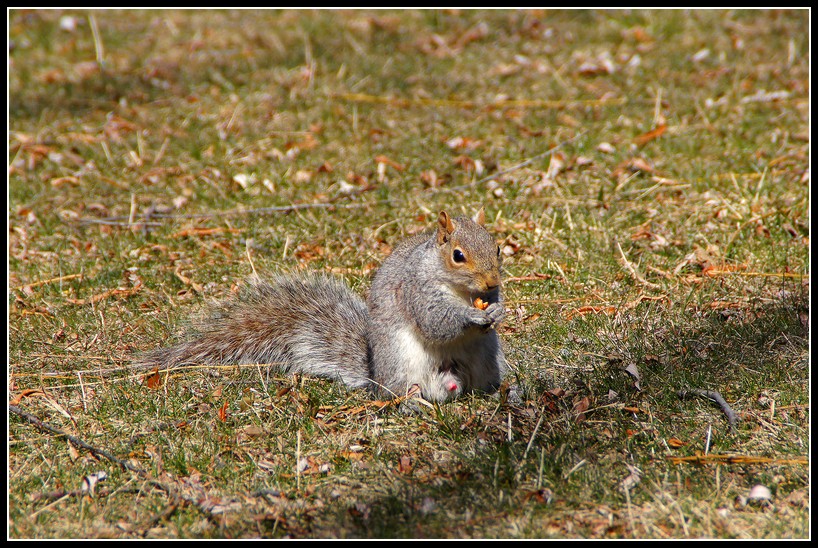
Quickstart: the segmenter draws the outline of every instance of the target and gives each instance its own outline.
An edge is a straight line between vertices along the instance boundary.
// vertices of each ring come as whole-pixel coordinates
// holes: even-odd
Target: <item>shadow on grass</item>
[[[689,388],[724,390],[736,399],[751,397],[766,388],[778,390],[788,398],[806,394],[809,370],[808,361],[809,332],[808,323],[808,296],[805,292],[799,295],[791,295],[780,301],[748,307],[730,307],[715,311],[703,312],[679,319],[678,323],[655,333],[645,332],[632,343],[633,354],[640,356],[648,377],[645,383],[651,386],[664,385],[674,398],[677,390]]]
[[[745,398],[764,388],[774,388],[784,393],[805,392],[808,380],[809,318],[808,286],[783,292],[777,300],[750,304],[743,302],[721,303],[716,301],[706,306],[668,307],[661,303],[652,303],[614,316],[590,315],[569,320],[558,336],[560,340],[539,341],[536,333],[525,335],[524,345],[556,347],[551,360],[541,360],[543,365],[533,372],[539,377],[537,390],[547,390],[555,386],[584,386],[589,396],[601,397],[613,390],[623,397],[664,399],[665,394],[675,400],[677,391],[683,389],[724,390],[736,399]],[[627,365],[635,365],[640,376],[636,390],[634,377],[625,372]],[[532,360],[529,349],[518,353]]]
[[[387,493],[362,492],[360,502],[332,508],[312,534],[340,534],[351,537],[382,538],[484,536],[488,530],[499,535],[527,536],[525,531],[512,531],[509,517],[525,515],[520,506],[539,513],[542,521],[531,534],[542,534],[544,523],[561,516],[573,516],[579,528],[585,527],[605,536],[623,536],[622,529],[601,527],[590,509],[595,504],[625,505],[624,494],[615,487],[626,474],[625,462],[634,462],[649,473],[667,469],[652,455],[665,449],[658,441],[686,426],[694,430],[702,426],[689,418],[690,404],[681,402],[676,393],[680,388],[701,388],[718,391],[741,412],[753,408],[762,391],[776,392],[779,405],[807,404],[809,368],[808,339],[808,296],[805,292],[777,302],[705,313],[686,312],[673,321],[666,319],[666,328],[635,332],[618,348],[624,356],[595,367],[593,371],[575,370],[563,381],[581,396],[584,391],[601,410],[589,413],[590,423],[577,424],[569,402],[562,402],[557,413],[546,413],[546,423],[534,438],[533,451],[523,460],[536,420],[526,420],[523,408],[505,409],[515,415],[515,441],[506,441],[496,430],[477,453],[461,453],[446,466],[424,465],[435,472],[419,481],[408,475],[384,478]],[[619,411],[603,408],[609,390],[617,390],[633,406],[648,402],[652,415],[646,437],[625,432],[640,423],[627,420]],[[544,505],[531,485],[539,472],[544,485],[558,486],[561,491],[553,503]],[[741,452],[754,434],[739,422],[738,436],[720,441]],[[641,393],[632,389],[633,378],[621,371],[623,361],[637,362],[642,372]],[[681,472],[704,489],[712,489],[708,472],[694,468]],[[451,434],[455,449],[459,438],[483,435],[484,427],[470,427]],[[712,407],[714,430],[726,431],[726,423],[717,406]],[[567,480],[568,470],[583,459],[590,469]],[[780,484],[780,497],[801,485],[795,480]],[[750,478],[765,476],[763,468],[742,470]],[[651,493],[633,492],[634,502],[650,501]],[[540,384],[528,396],[538,398],[549,388]],[[783,439],[780,450],[804,451]],[[540,451],[545,451],[544,467],[537,469]],[[695,487],[690,487],[692,496],[698,496]]]

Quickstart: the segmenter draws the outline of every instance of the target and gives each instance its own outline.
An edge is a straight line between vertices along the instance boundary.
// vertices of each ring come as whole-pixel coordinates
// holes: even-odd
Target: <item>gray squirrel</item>
[[[366,302],[340,281],[328,276],[315,274],[282,275],[265,282],[255,276],[238,295],[219,304],[198,324],[196,335],[187,342],[142,354],[137,364],[144,367],[173,367],[188,363],[279,363],[282,370],[338,380],[350,388],[367,388],[376,395],[403,396],[416,384],[425,400],[442,402],[472,391],[496,392],[508,368],[496,329],[505,314],[501,291],[502,253],[485,226],[485,216],[482,208],[473,219],[462,217],[453,218],[442,210],[435,230],[410,237],[398,244],[376,273]]]

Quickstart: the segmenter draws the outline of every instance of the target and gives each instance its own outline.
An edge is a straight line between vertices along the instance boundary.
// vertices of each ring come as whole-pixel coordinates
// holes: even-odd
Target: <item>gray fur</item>
[[[192,363],[280,363],[282,370],[335,379],[352,388],[368,387],[379,394],[403,395],[416,383],[428,400],[443,401],[473,390],[493,392],[508,369],[495,327],[505,314],[500,289],[501,262],[494,239],[482,226],[466,218],[451,219],[447,226],[442,215],[437,232],[414,236],[398,245],[376,274],[366,303],[339,280],[323,275],[282,275],[269,281],[253,280],[238,295],[220,304],[198,324],[190,341],[142,355],[137,365],[145,367],[171,367]],[[456,246],[468,257],[468,264],[446,264]],[[485,311],[473,306],[473,299],[478,296],[491,304]]]
[[[326,276],[306,275],[302,276],[280,276],[268,282],[254,279],[235,297],[223,302],[195,326],[193,339],[175,346],[150,352],[140,358],[138,365],[170,367],[195,363],[280,363],[282,370],[336,379],[353,388],[370,386],[366,332],[368,315],[364,301],[336,279]]]
[[[418,362],[416,355],[410,355],[395,335],[400,329],[414,333],[424,346],[436,367],[449,371],[460,382],[460,392],[477,391],[494,392],[508,368],[495,327],[505,314],[499,284],[501,264],[493,238],[483,227],[466,218],[454,219],[455,230],[450,241],[440,244],[434,233],[416,236],[400,244],[384,262],[374,278],[368,301],[370,317],[369,340],[373,355],[371,365],[374,378],[385,391],[401,394],[414,384],[419,384],[426,398],[436,400],[448,399],[435,383],[435,371],[430,368],[424,371],[411,367]],[[455,272],[445,267],[445,259],[456,245],[467,251],[476,271]],[[491,303],[485,311],[474,308],[472,299],[478,296]],[[490,278],[497,286],[487,292],[481,276]]]

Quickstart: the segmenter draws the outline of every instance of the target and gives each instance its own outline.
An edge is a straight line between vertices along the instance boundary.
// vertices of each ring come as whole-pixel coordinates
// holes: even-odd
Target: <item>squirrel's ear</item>
[[[446,211],[441,211],[438,220],[437,241],[439,245],[446,243],[449,239],[455,228],[451,218]]]
[[[479,211],[476,213],[472,219],[474,222],[481,226],[485,226],[485,213],[483,208],[481,207]]]

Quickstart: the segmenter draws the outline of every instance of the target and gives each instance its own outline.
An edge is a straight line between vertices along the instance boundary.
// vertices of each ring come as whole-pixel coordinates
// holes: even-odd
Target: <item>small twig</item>
[[[707,434],[704,451],[704,453],[706,456],[709,452],[710,445],[711,441],[712,429],[712,425],[709,424],[708,427]]]
[[[251,245],[250,243],[250,239],[247,239],[245,246],[245,250],[248,261],[251,267],[253,277],[258,277],[258,274],[254,264],[250,250]]]
[[[526,166],[537,160],[551,155],[562,148],[566,145],[575,141],[587,133],[588,129],[577,134],[573,137],[559,143],[553,147],[541,153],[531,157],[521,162],[501,171],[489,175],[475,182],[454,187],[438,187],[442,191],[458,191],[470,187],[479,185],[488,181],[502,176]]]
[[[515,475],[516,482],[518,481],[522,475],[522,467],[528,453],[531,448],[537,433],[545,416],[543,409],[540,409],[540,417],[531,435],[525,450],[521,459],[518,465],[518,469]]]
[[[167,147],[169,143],[169,138],[166,137],[162,144],[153,161],[153,165],[157,165],[164,155],[166,151]]]
[[[84,275],[83,273],[77,273],[79,274],[74,274],[56,277],[45,280],[41,280],[36,282],[27,283],[16,286],[13,289],[33,288],[42,285],[50,284],[50,283],[59,281],[60,282],[78,278],[82,279]]]
[[[57,428],[42,422],[36,417],[24,411],[16,405],[9,405],[8,409],[26,420],[41,431],[48,432],[59,436],[63,436],[75,445],[87,450],[96,455],[104,457],[111,461],[116,463],[125,468],[141,475],[147,473],[142,469],[134,466],[127,462],[122,460],[108,452],[97,448],[88,444],[80,439],[65,432]]]
[[[31,494],[30,499],[34,502],[46,500],[54,502],[63,499],[73,497],[82,497],[88,492],[83,489],[69,491],[61,490],[50,492],[40,492]],[[32,518],[52,505],[50,503],[49,505],[30,515]]]
[[[633,265],[627,258],[624,253],[618,241],[615,243],[626,268],[630,272],[634,279],[646,286],[655,289],[660,289],[661,286],[648,281],[643,278],[638,272]]]
[[[805,457],[782,458],[764,457],[749,455],[723,454],[707,454],[709,455],[695,454],[697,455],[683,456],[668,455],[664,458],[674,464],[690,463],[702,465],[705,464],[735,464],[740,465],[759,464],[782,465],[809,465],[809,459]]]
[[[525,459],[532,445],[539,428],[545,416],[542,409],[540,409],[540,417],[532,433],[521,460]]]
[[[721,275],[733,275],[751,277],[770,277],[793,278],[801,279],[809,277],[809,274],[804,274],[792,272],[764,272],[723,270],[716,268],[706,270],[706,276],[713,277]]]
[[[553,277],[552,275],[546,274],[535,273],[532,275],[521,276],[505,278],[503,281],[505,283],[527,281],[550,281]]]
[[[98,381],[83,380],[83,385],[87,387],[102,385],[109,383],[129,381],[144,378],[145,372],[156,368],[155,364],[148,363],[142,364],[135,363],[123,367],[92,370],[83,370],[78,372],[88,377],[103,379]],[[185,371],[198,370],[223,369],[234,370],[251,367],[255,368],[266,367],[279,367],[283,362],[271,363],[235,364],[224,365],[208,364],[185,366],[175,366],[155,371],[156,374],[164,374],[176,376],[183,374]],[[66,375],[34,373],[19,373],[14,376],[20,378],[37,377],[43,380],[73,378],[73,375]],[[79,384],[59,384],[50,386],[49,389],[56,390],[81,387]],[[129,371],[135,373],[113,379],[113,374]]]
[[[50,503],[29,515],[29,520],[34,518],[41,513],[53,507],[62,501],[74,496],[74,492],[68,493],[52,493],[56,498]],[[34,501],[38,500],[37,497],[33,497]]]
[[[706,398],[711,400],[719,405],[721,409],[726,415],[731,431],[735,431],[735,424],[738,419],[736,414],[718,392],[700,389],[692,389],[690,390],[681,390],[677,393],[679,398],[683,399],[690,396],[697,396]]]
[[[423,98],[415,98],[414,99],[378,96],[360,93],[341,93],[339,94],[331,94],[329,97],[349,102],[362,103],[379,103],[402,107],[426,106],[464,108],[468,109],[487,108],[552,108],[559,109],[580,106],[597,106],[613,104],[625,104],[629,100],[622,98],[579,100],[511,100],[481,101]]]
[[[563,478],[566,479],[572,474],[587,463],[587,459],[582,459],[574,465],[568,472],[563,475]]]
[[[751,225],[772,216],[778,215],[780,211],[777,210],[754,216],[740,225],[733,233],[728,240],[723,252],[725,256],[731,249],[734,242],[742,231]]]
[[[293,211],[305,209],[322,208],[338,208],[351,209],[370,206],[370,204],[363,203],[345,204],[341,204],[326,202],[318,202],[314,203],[306,203],[292,204],[281,206],[274,206],[262,208],[242,209],[229,210],[221,212],[188,214],[153,214],[151,217],[165,219],[216,218],[229,217],[256,214],[287,213]]]
[[[139,291],[142,286],[141,285],[128,289],[112,289],[96,295],[83,299],[78,299],[66,298],[65,301],[70,304],[81,306],[98,302],[112,296],[120,296],[127,297],[132,295]]]
[[[191,214],[174,214],[152,213],[142,216],[142,219],[133,219],[133,224],[151,226],[157,226],[161,223],[150,223],[147,219],[202,219],[232,217],[238,216],[258,214],[286,213],[297,210],[319,208],[330,208],[351,209],[371,206],[370,203],[339,204],[328,202],[318,202],[316,203],[305,203],[249,209],[237,209],[225,211],[195,213]],[[128,216],[115,216],[101,219],[80,218],[77,222],[85,224],[99,224],[128,226]]]
[[[142,537],[151,529],[161,522],[171,517],[180,507],[188,502],[188,501],[179,496],[175,489],[170,489],[165,486],[162,486],[170,496],[171,502],[166,508],[150,517],[135,527],[133,532],[138,532]]]
[[[212,512],[205,508],[193,496],[187,496],[172,485],[150,478],[149,472],[120,459],[106,451],[97,448],[61,430],[41,421],[36,417],[26,412],[14,405],[8,405],[9,411],[22,417],[41,431],[64,437],[77,446],[87,450],[96,455],[102,456],[126,469],[136,473],[150,484],[166,492],[171,500],[169,505],[164,509],[133,529],[132,531],[143,535],[152,527],[171,516],[178,508],[187,503],[191,503],[208,516],[212,516]],[[88,491],[86,490],[58,493],[47,493],[41,498],[50,498],[59,497],[48,505],[33,514],[35,516],[60,502],[72,496],[78,496]]]
[[[98,67],[103,68],[104,64],[104,48],[95,17],[92,15],[88,16],[89,25],[91,29],[95,50],[95,56]]]
[[[135,217],[136,211],[136,201],[135,194],[131,192],[131,197],[129,213],[128,220],[128,226],[132,225]]]
[[[108,226],[125,227],[131,228],[132,227],[146,227],[150,226],[157,227],[162,226],[163,223],[142,221],[129,222],[128,220],[122,221],[115,220],[114,218],[96,219],[84,218],[77,221],[83,224],[95,224]]]
[[[82,378],[82,373],[77,371],[77,375],[79,382],[81,390],[83,406],[83,410],[87,413],[86,393]]]
[[[492,179],[506,174],[526,166],[538,159],[551,155],[562,148],[566,145],[575,141],[586,134],[588,130],[585,130],[580,132],[571,138],[561,142],[544,152],[529,158],[522,162],[501,171],[485,177],[476,182],[475,185],[479,185]]]
[[[300,492],[301,486],[301,468],[300,464],[301,456],[301,431],[300,428],[297,432],[296,447],[295,459],[296,481],[296,488],[298,492]]]

